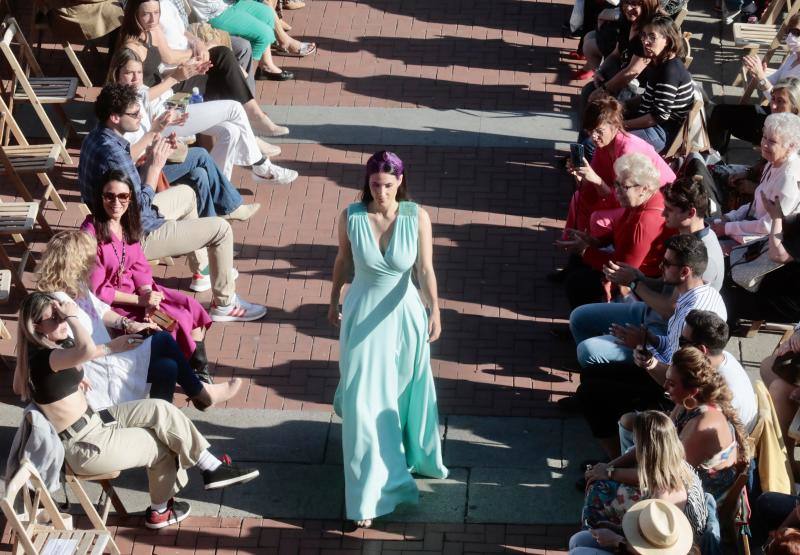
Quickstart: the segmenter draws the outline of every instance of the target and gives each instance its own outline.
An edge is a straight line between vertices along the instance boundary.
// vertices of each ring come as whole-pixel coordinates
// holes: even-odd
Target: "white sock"
[[[200,455],[196,464],[199,469],[203,471],[213,471],[217,469],[222,464],[220,460],[209,452],[208,450],[204,450]]]
[[[164,501],[166,502],[155,504],[157,503],[151,503],[150,508],[154,511],[159,513],[163,513],[167,510],[168,502],[169,501]]]

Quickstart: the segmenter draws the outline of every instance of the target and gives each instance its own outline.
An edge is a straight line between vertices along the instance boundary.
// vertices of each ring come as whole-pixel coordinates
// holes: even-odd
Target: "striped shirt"
[[[710,285],[704,284],[694,288],[680,295],[677,300],[675,310],[668,323],[666,336],[657,336],[658,343],[655,348],[655,356],[660,362],[669,364],[673,355],[679,348],[679,341],[684,325],[687,314],[694,309],[711,311],[727,321],[727,311],[723,300],[719,293]]]
[[[648,67],[645,71],[646,86],[638,110],[638,116],[652,114],[658,124],[667,130],[676,131],[683,123],[694,102],[694,88],[691,75],[679,58],[673,58],[658,65]]]

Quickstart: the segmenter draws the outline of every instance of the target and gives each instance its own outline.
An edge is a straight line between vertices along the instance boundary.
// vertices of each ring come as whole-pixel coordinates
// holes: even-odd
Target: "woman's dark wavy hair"
[[[366,164],[365,179],[361,197],[361,201],[366,205],[370,203],[373,199],[370,188],[370,177],[376,173],[388,173],[398,178],[404,176],[398,188],[396,197],[397,201],[409,200],[407,189],[403,162],[397,155],[389,151],[379,151],[372,155]]]
[[[118,46],[123,44],[128,40],[138,40],[143,31],[140,26],[136,18],[139,7],[144,3],[150,1],[154,1],[158,2],[160,0],[128,0],[125,5],[124,15],[120,29]]]
[[[682,60],[685,56],[683,41],[683,37],[672,19],[666,15],[656,15],[650,22],[641,27],[642,31],[653,30],[663,35],[666,39],[667,43],[663,51],[657,56],[653,60],[657,65],[669,59],[673,55]]]
[[[103,199],[103,192],[105,185],[112,181],[120,182],[127,185],[130,193],[130,200],[126,211],[121,218],[121,225],[123,233],[123,240],[127,243],[132,244],[140,241],[142,233],[140,218],[140,210],[133,183],[129,176],[123,171],[116,169],[111,169],[103,177],[102,186],[95,189],[94,204],[92,211],[98,244],[111,242],[111,233],[109,227],[110,217],[105,209]]]

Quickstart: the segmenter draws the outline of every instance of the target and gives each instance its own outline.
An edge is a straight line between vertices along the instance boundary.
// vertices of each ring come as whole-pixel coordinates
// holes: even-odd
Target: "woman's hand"
[[[624,537],[606,528],[600,528],[598,529],[592,529],[590,532],[598,544],[602,547],[611,547],[616,548],[619,543],[625,540]]]
[[[428,342],[430,343],[434,342],[440,337],[441,331],[441,326],[440,311],[438,307],[430,311],[431,312],[429,316],[428,329],[428,335],[429,333]]]
[[[792,336],[786,341],[780,345],[778,347],[775,352],[775,356],[780,356],[789,353],[796,353],[800,352],[800,330],[796,330]]]
[[[587,487],[593,482],[599,480],[603,480],[608,478],[607,473],[607,469],[608,465],[605,463],[597,463],[586,470],[584,476],[587,483]]]
[[[763,191],[759,192],[762,203],[766,211],[773,220],[782,219],[784,218],[784,214],[778,196],[776,196],[774,200],[770,200]]]
[[[145,330],[150,329],[155,331],[159,331],[160,329],[156,323],[150,322],[141,322],[129,321],[126,331],[134,334],[138,334]]]
[[[765,66],[759,56],[755,55],[748,55],[743,57],[743,66],[749,75],[759,80],[765,79]]]
[[[78,313],[78,308],[75,302],[69,301],[62,302],[58,301],[52,301],[51,306],[52,310],[58,315],[61,320],[65,320],[69,317],[77,317]]]
[[[330,303],[328,310],[328,320],[331,325],[338,328],[340,324],[342,317],[339,308],[338,302],[336,303]]]
[[[85,393],[86,392],[92,389],[92,385],[88,379],[84,378],[79,384],[79,389]]]
[[[177,66],[173,73],[173,77],[180,82],[184,81],[198,75],[202,75],[208,72],[212,65],[211,61],[203,61],[198,58],[193,58]]]
[[[150,290],[146,290],[141,292],[138,296],[138,305],[143,307],[152,308],[159,308],[160,304],[164,297],[163,293],[156,291]]]
[[[143,336],[134,334],[130,335],[123,335],[116,338],[107,344],[108,348],[111,353],[118,353],[128,351],[136,348],[141,345],[144,340]]]
[[[554,242],[556,246],[565,250],[573,252],[577,254],[582,255],[587,248],[591,246],[594,242],[592,238],[587,233],[569,228],[568,232],[570,239],[564,240],[558,240]]]
[[[570,162],[568,165],[569,173],[574,176],[579,183],[585,181],[594,185],[599,185],[603,183],[602,179],[600,177],[593,169],[585,158],[583,160],[583,165],[579,167],[573,167]]]
[[[724,237],[726,233],[725,230],[725,222],[723,221],[721,222],[716,222],[710,225],[711,230],[719,237]]]

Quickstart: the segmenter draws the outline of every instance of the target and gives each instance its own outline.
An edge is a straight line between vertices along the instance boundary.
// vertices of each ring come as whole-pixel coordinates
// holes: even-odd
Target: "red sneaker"
[[[587,59],[586,58],[582,52],[578,51],[570,51],[568,54],[568,58],[575,60],[585,61]]]
[[[168,501],[167,509],[162,514],[148,507],[146,514],[145,527],[152,529],[160,529],[180,522],[189,516],[191,509],[189,503],[182,501],[175,501],[174,498]]]
[[[595,71],[590,69],[586,70],[581,69],[573,73],[572,78],[573,81],[583,81],[591,79],[594,75]]]

